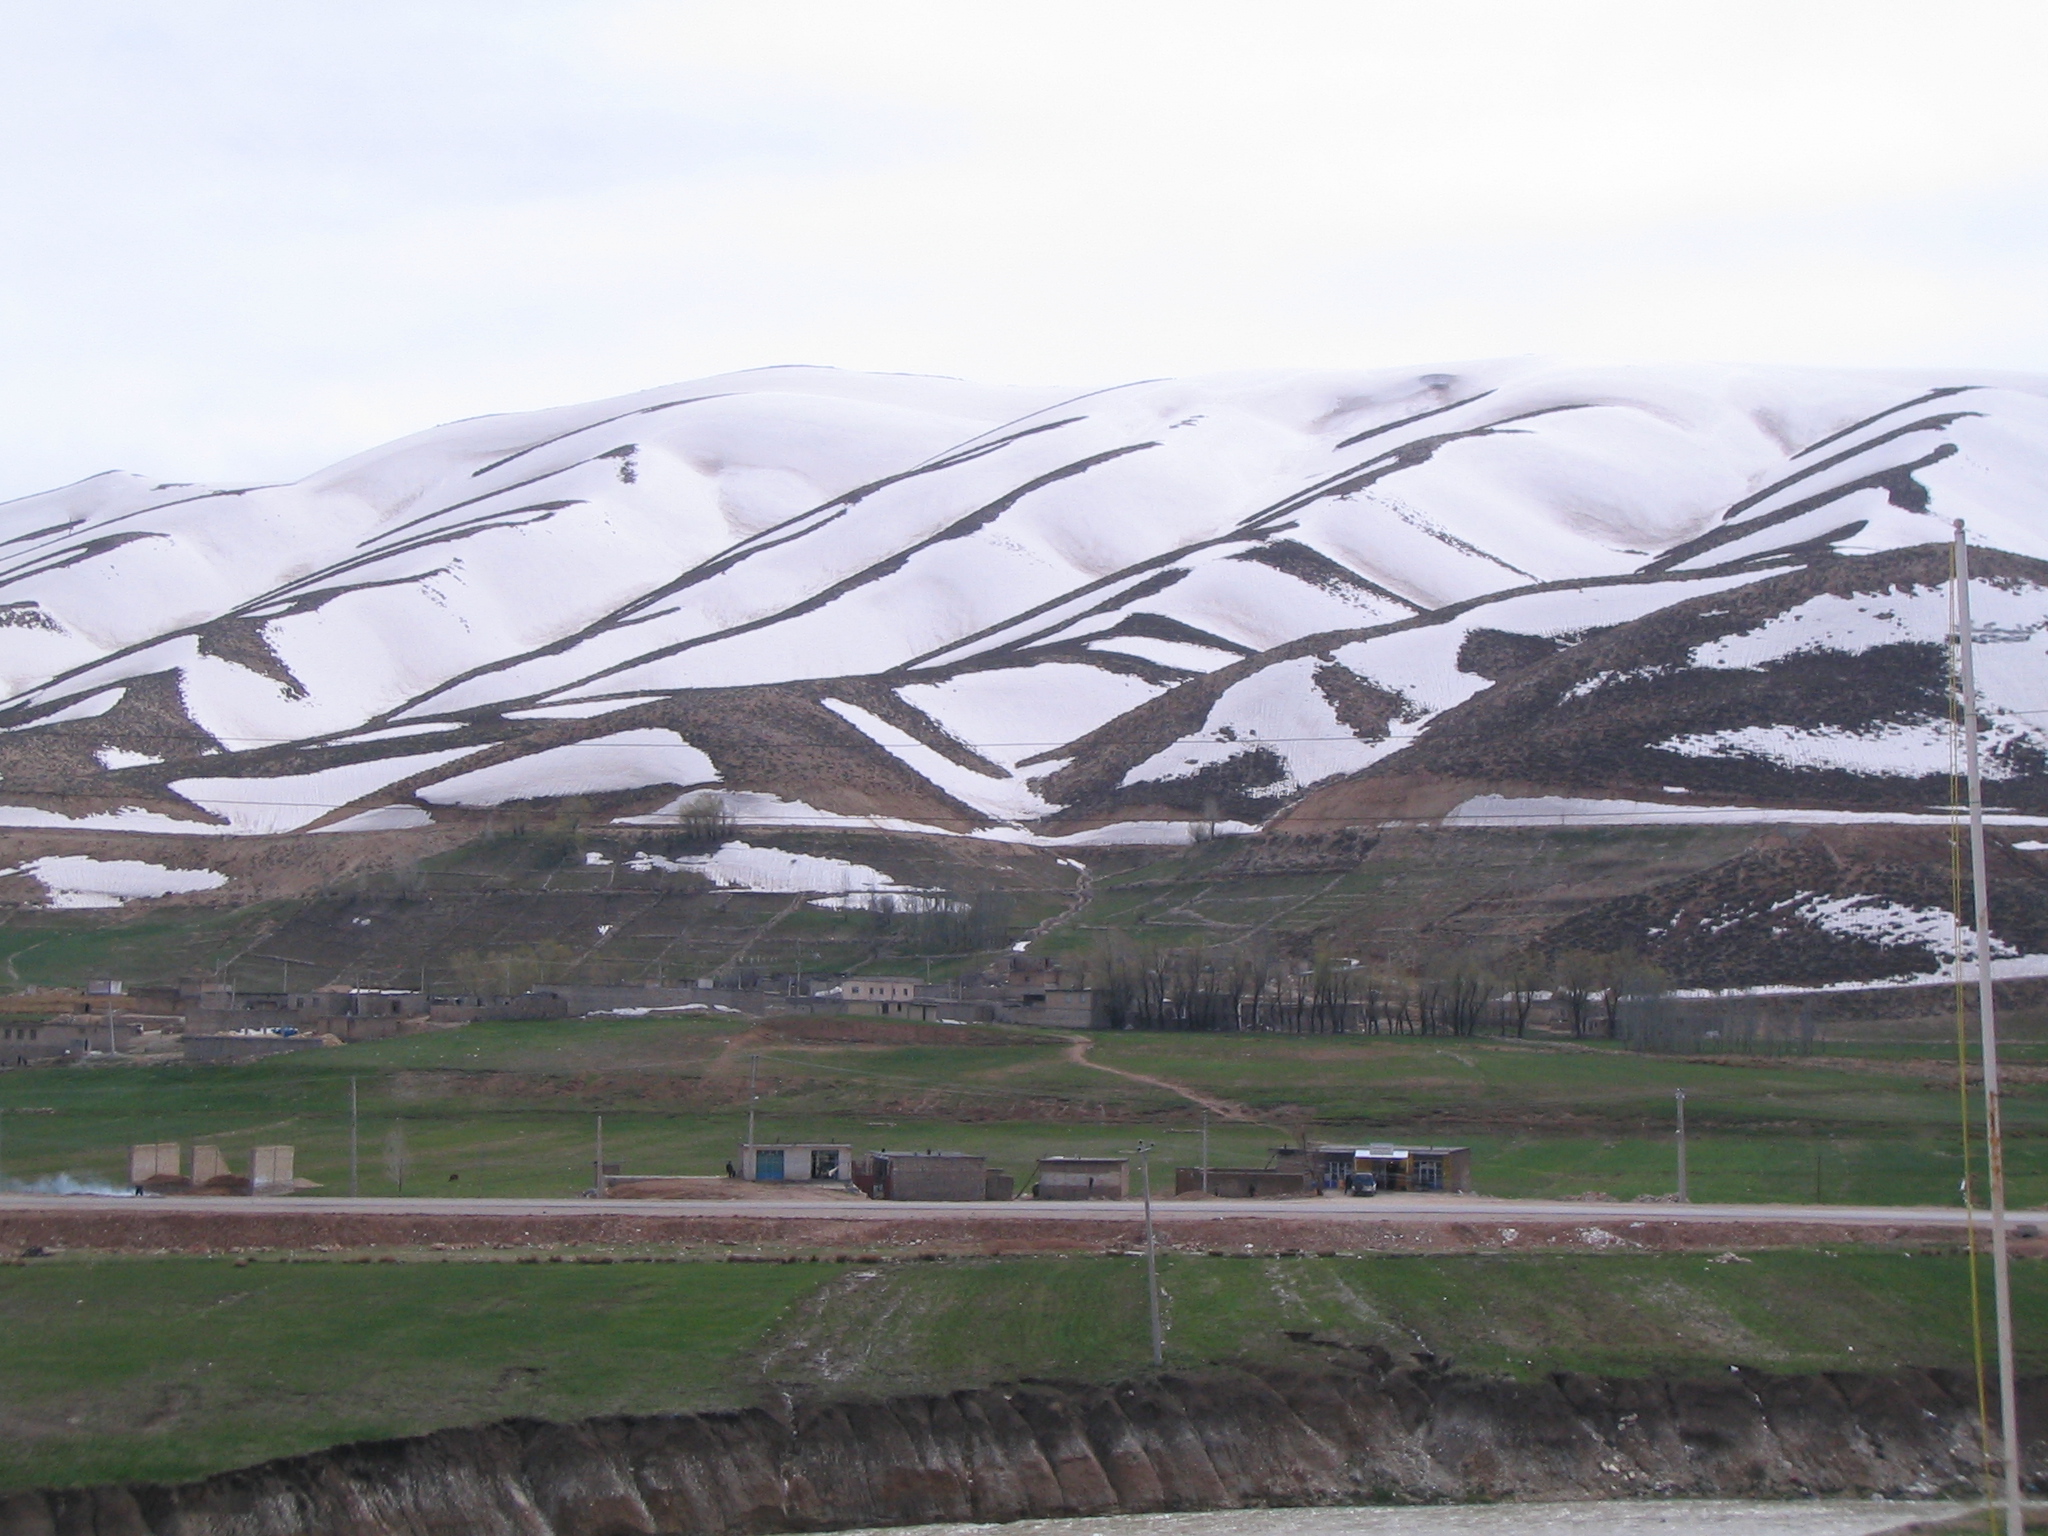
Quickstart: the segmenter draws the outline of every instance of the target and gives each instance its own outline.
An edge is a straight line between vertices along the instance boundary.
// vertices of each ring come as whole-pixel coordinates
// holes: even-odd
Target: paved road
[[[0,1215],[12,1212],[119,1214],[185,1211],[219,1214],[260,1211],[267,1214],[518,1217],[611,1215],[670,1218],[743,1218],[800,1221],[889,1221],[911,1216],[972,1221],[1128,1222],[1142,1210],[1139,1202],[881,1202],[856,1198],[692,1200],[497,1199],[467,1198],[195,1197],[48,1196],[0,1194]],[[1634,1221],[1811,1225],[1846,1227],[1929,1226],[1963,1228],[1969,1216],[1959,1208],[1752,1204],[1611,1203],[1396,1194],[1367,1199],[1159,1201],[1153,1208],[1158,1224],[1180,1226],[1222,1220],[1497,1223],[1579,1221],[1609,1225]],[[2014,1225],[2048,1230],[2048,1210],[2012,1212]]]

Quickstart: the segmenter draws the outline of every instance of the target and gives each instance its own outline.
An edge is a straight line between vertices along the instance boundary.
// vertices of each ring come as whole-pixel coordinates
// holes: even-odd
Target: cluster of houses
[[[743,1143],[728,1171],[742,1182],[852,1192],[882,1200],[959,1202],[1008,1200],[1019,1197],[1013,1176],[978,1154],[953,1151],[875,1151],[856,1156],[852,1143]],[[1445,1146],[1345,1145],[1276,1148],[1264,1168],[1183,1167],[1174,1169],[1174,1194],[1223,1198],[1303,1198],[1329,1193],[1424,1192],[1468,1193],[1472,1186],[1469,1148]],[[1039,1158],[1023,1196],[1042,1201],[1128,1200],[1133,1194],[1129,1157],[1056,1155]],[[625,1174],[606,1166],[602,1196],[658,1195],[678,1181],[666,1176]]]
[[[116,1057],[172,1057],[204,1062],[239,1061],[414,1032],[440,1023],[424,994],[405,990],[325,986],[309,992],[249,992],[222,985],[148,987],[130,991],[121,981],[95,981],[81,991],[38,988],[0,997],[0,1069]]]
[[[518,998],[446,997],[408,989],[328,985],[305,991],[252,990],[214,982],[129,989],[120,980],[91,982],[83,990],[36,988],[0,996],[0,1069],[121,1057],[172,1057],[199,1062],[236,1062],[459,1025],[483,1018],[573,1016],[625,1005],[715,998],[746,1012],[795,1009],[932,1021],[1001,1022],[1095,1029],[1104,1023],[1095,991],[1074,985],[1056,963],[1016,954],[1002,970],[969,981],[931,985],[909,976],[863,976],[827,988],[810,983],[799,993],[745,986],[729,987],[710,977],[682,987],[547,987]]]

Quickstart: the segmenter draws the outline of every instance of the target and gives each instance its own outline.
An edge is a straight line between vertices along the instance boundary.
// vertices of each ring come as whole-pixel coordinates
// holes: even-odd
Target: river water
[[[1956,1512],[1960,1506],[1944,1503],[1852,1501],[1630,1500],[1626,1501],[1445,1506],[1259,1510],[1182,1514],[1022,1521],[1008,1524],[949,1524],[909,1527],[852,1536],[1874,1536],[1910,1523]]]

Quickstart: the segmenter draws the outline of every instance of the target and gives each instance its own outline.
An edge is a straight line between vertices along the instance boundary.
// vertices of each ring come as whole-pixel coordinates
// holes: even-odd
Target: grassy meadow
[[[1021,1377],[1108,1380],[1147,1369],[1142,1263],[1133,1257],[729,1264],[574,1251],[544,1257],[407,1253],[368,1258],[48,1258],[0,1267],[8,1324],[0,1343],[0,1488],[124,1479],[178,1479],[341,1442],[517,1416],[553,1418],[735,1406],[786,1393],[803,1397],[951,1388]],[[1969,1364],[1968,1275],[1957,1256],[1847,1250],[1750,1255],[1403,1256],[1235,1259],[1168,1253],[1161,1262],[1168,1365],[1321,1357],[1333,1341],[1449,1356],[1463,1369],[1529,1378],[1560,1369],[1622,1374],[1723,1372],[1732,1364],[1786,1372]],[[2048,1264],[2022,1263],[2015,1279],[2025,1369],[2048,1369]]]
[[[8,1179],[119,1183],[132,1141],[215,1141],[237,1161],[260,1142],[294,1143],[301,1176],[346,1194],[350,1080],[360,1103],[358,1182],[363,1194],[569,1196],[587,1187],[600,1113],[608,1158],[634,1172],[719,1173],[744,1132],[753,1069],[759,1137],[978,1151],[1022,1176],[1045,1153],[1096,1154],[1154,1139],[1162,1168],[1199,1160],[1202,1112],[1186,1095],[1102,1067],[1190,1090],[1234,1107],[1241,1118],[1209,1117],[1212,1165],[1262,1165],[1272,1147],[1296,1139],[1423,1140],[1472,1145],[1477,1189],[1498,1196],[1641,1195],[1674,1188],[1673,1089],[1686,1089],[1692,1195],[1702,1201],[1953,1204],[1961,1177],[1957,1098],[1936,1043],[1839,1041],[1823,1056],[1713,1060],[1646,1056],[1602,1045],[1468,1038],[1111,1033],[1087,1038],[1088,1065],[1072,1059],[1075,1037],[1005,1026],[925,1031],[922,1044],[864,1044],[808,1038],[803,1022],[699,1018],[500,1023],[230,1066],[124,1065],[0,1072],[0,1165]],[[2006,1111],[2011,1196],[2018,1206],[2048,1205],[2048,1084],[2010,1083]],[[2025,1040],[2014,1042],[2020,1079],[2041,1076]]]

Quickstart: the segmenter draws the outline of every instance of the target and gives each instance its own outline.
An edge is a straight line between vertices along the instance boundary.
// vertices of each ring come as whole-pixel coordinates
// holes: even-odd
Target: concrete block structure
[[[988,1197],[989,1183],[986,1159],[980,1155],[951,1152],[906,1153],[879,1151],[862,1158],[855,1171],[855,1182],[875,1199],[954,1202],[981,1201]]]
[[[853,1147],[849,1144],[784,1143],[780,1144],[742,1144],[734,1170],[745,1181],[776,1183],[818,1182],[846,1183],[853,1179]]]
[[[294,1172],[295,1152],[293,1145],[268,1145],[255,1147],[252,1154],[251,1186],[254,1193],[288,1192],[297,1186]]]
[[[1034,1184],[1034,1197],[1039,1200],[1122,1200],[1129,1196],[1129,1159],[1119,1157],[1092,1158],[1052,1156],[1038,1160]]]

